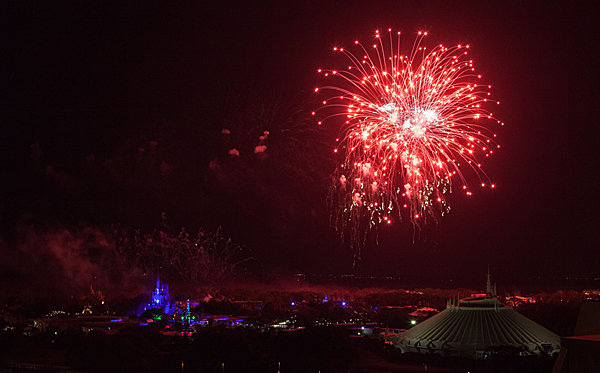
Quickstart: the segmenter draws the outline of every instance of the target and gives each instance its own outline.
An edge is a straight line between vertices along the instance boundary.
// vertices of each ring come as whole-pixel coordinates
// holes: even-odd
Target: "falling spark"
[[[321,110],[334,110],[327,118],[342,116],[345,122],[335,153],[344,156],[344,163],[339,167],[333,190],[333,202],[336,206],[336,228],[342,232],[349,228],[356,241],[364,240],[368,231],[382,223],[390,224],[394,216],[407,218],[418,228],[429,218],[436,219],[451,210],[445,197],[452,191],[453,182],[459,182],[466,196],[471,194],[465,175],[467,169],[473,170],[483,188],[490,184],[476,157],[483,155],[487,157],[493,153],[492,131],[484,124],[499,122],[483,107],[499,103],[489,99],[490,86],[479,83],[481,76],[475,72],[467,44],[450,47],[439,45],[430,50],[421,45],[427,32],[420,32],[414,42],[410,55],[401,55],[401,34],[394,36],[389,28],[389,43],[377,30],[375,43],[368,48],[358,41],[354,43],[359,52],[354,54],[344,48],[334,47],[334,53],[341,53],[350,60],[349,68],[335,70],[319,69],[319,73],[335,81],[330,85],[315,88],[315,93],[334,92],[323,103]]]

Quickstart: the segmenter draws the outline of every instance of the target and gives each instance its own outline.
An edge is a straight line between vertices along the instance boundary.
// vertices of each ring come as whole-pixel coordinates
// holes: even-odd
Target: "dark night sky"
[[[0,13],[0,110],[2,127],[0,155],[1,171],[0,221],[5,257],[15,256],[27,226],[46,231],[78,225],[80,221],[102,228],[114,223],[145,230],[159,227],[161,213],[165,211],[172,227],[216,229],[219,225],[238,243],[247,245],[269,270],[277,272],[362,273],[479,279],[489,263],[499,281],[537,276],[599,276],[600,246],[598,150],[598,8],[583,2],[421,2],[413,1],[353,2],[267,2],[240,6],[233,2],[101,2],[97,1],[27,2],[2,2]],[[279,124],[262,121],[258,107],[278,106],[284,114],[298,109],[311,110],[311,92],[320,82],[315,69],[341,63],[330,51],[333,45],[350,45],[355,39],[370,40],[375,30],[391,28],[410,36],[420,30],[429,31],[428,45],[469,43],[476,68],[492,86],[492,96],[502,103],[493,114],[507,124],[496,132],[501,149],[482,166],[498,188],[479,192],[470,197],[452,196],[452,212],[414,241],[406,226],[380,230],[380,245],[367,245],[356,269],[351,266],[353,253],[339,242],[329,226],[326,200],[330,133],[313,134],[307,128],[285,132]],[[226,155],[230,147],[253,149],[264,130],[270,130],[270,159],[240,157],[237,165]],[[239,130],[228,140],[220,133],[222,128]],[[219,173],[208,166],[216,161]]]

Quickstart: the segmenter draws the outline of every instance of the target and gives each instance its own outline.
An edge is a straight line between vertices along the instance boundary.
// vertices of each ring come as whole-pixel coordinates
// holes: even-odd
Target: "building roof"
[[[439,353],[443,355],[456,355],[474,358],[481,357],[486,349],[496,346],[525,346],[534,352],[540,351],[542,346],[551,346],[550,352],[558,351],[560,347],[560,337],[516,312],[512,307],[505,307],[491,291],[488,278],[488,291],[485,295],[453,301],[441,312],[393,338],[394,344],[405,352]]]

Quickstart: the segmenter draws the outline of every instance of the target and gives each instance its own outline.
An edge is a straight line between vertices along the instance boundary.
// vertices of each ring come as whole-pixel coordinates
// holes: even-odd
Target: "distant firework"
[[[367,47],[355,40],[355,46],[361,53],[356,55],[338,46],[333,51],[344,54],[350,61],[349,67],[341,70],[317,70],[324,76],[335,81],[332,85],[316,88],[316,92],[333,92],[323,103],[322,111],[329,113],[327,118],[342,116],[346,118],[336,152],[344,157],[343,164],[339,165],[332,196],[335,207],[336,227],[342,234],[349,230],[355,243],[365,240],[367,232],[381,224],[389,224],[404,217],[409,219],[416,228],[422,226],[427,219],[442,216],[450,210],[445,196],[452,191],[453,183],[459,179],[463,193],[471,195],[465,176],[466,169],[473,170],[480,186],[494,188],[481,169],[477,156],[489,156],[497,146],[491,140],[491,131],[482,125],[481,120],[496,120],[483,106],[500,104],[488,98],[490,86],[479,84],[481,76],[476,74],[472,60],[468,59],[469,45],[459,45],[448,48],[440,45],[427,52],[422,41],[427,32],[420,32],[413,43],[410,55],[402,55],[400,31],[395,38],[390,28],[387,42],[377,30],[374,45]]]

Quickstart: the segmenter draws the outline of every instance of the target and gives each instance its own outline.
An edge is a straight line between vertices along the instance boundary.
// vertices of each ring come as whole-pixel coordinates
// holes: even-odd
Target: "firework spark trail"
[[[450,48],[439,45],[427,52],[422,42],[427,33],[419,32],[409,55],[401,55],[400,31],[395,38],[389,28],[389,46],[385,46],[378,30],[375,35],[375,42],[369,49],[355,40],[355,45],[361,51],[362,58],[342,48],[334,48],[335,52],[343,53],[351,62],[345,70],[317,70],[329,79],[335,79],[338,84],[317,88],[316,92],[330,90],[333,96],[323,101],[323,109],[332,108],[336,112],[328,117],[341,115],[346,117],[339,146],[334,152],[344,155],[344,164],[340,165],[333,193],[337,210],[336,227],[342,234],[349,228],[355,243],[365,239],[367,232],[381,223],[390,224],[395,218],[408,217],[415,227],[420,227],[429,217],[434,219],[450,211],[445,196],[452,191],[453,179],[459,179],[466,194],[471,195],[465,176],[466,169],[472,169],[482,187],[491,186],[477,159],[478,154],[489,156],[498,145],[491,141],[491,130],[478,122],[488,119],[500,123],[482,106],[499,103],[488,98],[490,86],[476,83],[482,78],[474,72],[473,61],[468,59],[469,46],[458,45]]]

